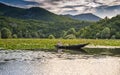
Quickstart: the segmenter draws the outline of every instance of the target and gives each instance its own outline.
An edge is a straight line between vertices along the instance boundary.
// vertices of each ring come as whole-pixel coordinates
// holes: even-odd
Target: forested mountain
[[[47,38],[51,36],[55,38],[74,39],[72,38],[85,38],[98,39],[96,38],[101,39],[120,39],[120,15],[117,15],[117,16],[110,19],[106,17],[106,18],[101,20],[97,22],[91,22],[77,21],[61,22],[48,22],[37,20],[28,20],[18,19],[7,17],[0,16],[0,28],[2,34],[3,29],[7,28],[11,33],[12,37],[18,36],[16,37],[21,38]],[[4,31],[3,33],[5,33]]]
[[[37,20],[50,21],[68,21],[73,19],[66,17],[58,15],[57,15],[46,10],[42,8],[38,7],[34,7],[27,9],[15,7],[10,6],[0,3],[0,15],[14,18],[23,19],[33,19]]]
[[[99,21],[101,18],[91,13],[84,13],[86,14],[73,15],[64,15],[70,17],[73,19],[86,21]]]
[[[2,4],[0,4],[0,37],[5,38],[49,38],[63,38],[67,39],[80,38],[89,38],[94,39],[98,38],[103,39],[120,39],[120,15],[117,15],[117,16],[110,19],[106,17],[105,19],[101,19],[100,21],[95,22],[91,22],[75,20],[71,19],[67,17],[62,16],[54,14],[44,9],[36,7],[31,8],[27,9],[20,8],[9,6]]]
[[[29,20],[19,19],[8,17],[0,16],[0,31],[1,31],[5,28],[9,29],[9,30],[13,36],[14,35],[15,35],[19,38],[48,38],[50,34],[51,35],[52,35],[57,38],[60,38],[62,34],[61,34],[62,32],[67,30],[71,28],[73,28],[77,30],[79,30],[81,28],[91,24],[90,22],[78,21],[73,21],[75,20],[71,21],[69,21],[63,22],[65,21],[61,22],[62,21],[56,22],[49,22],[37,20]]]
[[[0,27],[1,35],[5,35],[8,34],[7,32],[9,32],[11,36],[11,37],[26,38],[46,38],[50,36],[51,35],[57,38],[61,37],[62,33],[61,35],[62,32],[67,30],[71,28],[73,28],[77,30],[79,30],[79,28],[92,24],[89,22],[87,22],[74,20],[70,18],[54,14],[42,8],[37,7],[33,7],[28,9],[19,8],[10,6],[0,3]],[[5,32],[7,33],[5,34],[3,33]]]
[[[106,18],[99,21],[92,25],[88,26],[86,26],[86,27],[79,30],[79,37],[82,38],[92,38],[96,39],[94,38],[107,39],[120,39],[120,15],[117,15],[117,16],[110,19],[106,17]]]

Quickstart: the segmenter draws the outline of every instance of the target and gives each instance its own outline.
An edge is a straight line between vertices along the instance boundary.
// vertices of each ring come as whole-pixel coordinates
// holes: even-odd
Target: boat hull
[[[63,46],[56,45],[56,48],[61,49],[78,49],[76,50],[80,49],[85,46],[89,44],[87,43],[85,44],[81,44],[75,45]]]

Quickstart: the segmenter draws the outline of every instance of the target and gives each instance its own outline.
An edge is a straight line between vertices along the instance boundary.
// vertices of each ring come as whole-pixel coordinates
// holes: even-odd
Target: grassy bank
[[[7,49],[54,49],[54,44],[55,46],[57,42],[60,41],[65,45],[69,44],[73,44],[88,43],[89,41],[90,45],[94,45],[97,46],[95,45],[110,46],[120,46],[120,40],[100,40],[96,39],[98,40],[94,39],[66,39],[68,40],[64,39],[0,39],[0,48]]]

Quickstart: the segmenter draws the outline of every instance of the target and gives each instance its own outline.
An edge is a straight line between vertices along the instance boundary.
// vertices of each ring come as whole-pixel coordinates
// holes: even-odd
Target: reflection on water
[[[93,54],[99,54],[112,55],[120,55],[120,48],[116,48],[112,49],[108,48],[87,48],[83,50],[86,50],[88,53]]]
[[[120,59],[118,58],[112,58],[106,57],[108,58],[99,58],[95,59],[91,58],[87,59],[77,59],[73,60],[63,59],[54,59],[48,60],[48,62],[43,63],[36,61],[21,61],[23,62],[15,61],[10,61],[5,64],[1,65],[0,66],[1,70],[0,68],[0,75],[119,75],[120,73]]]
[[[85,49],[73,50],[64,50],[64,52],[68,52],[72,54],[82,54],[80,53],[85,54],[94,54],[107,55],[120,55],[120,48],[111,48],[113,49],[109,48],[83,48]]]
[[[43,75],[44,73],[44,68],[43,70],[44,64],[41,65],[41,63],[37,62],[38,63],[34,62],[35,63],[31,62],[26,62],[22,61],[22,62],[15,61],[13,62],[8,62],[4,64],[0,65],[0,75]]]

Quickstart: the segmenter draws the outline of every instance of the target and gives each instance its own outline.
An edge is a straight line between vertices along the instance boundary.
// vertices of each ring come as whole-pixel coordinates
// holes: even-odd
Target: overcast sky
[[[101,10],[103,9],[105,9],[100,7],[104,6],[102,7],[107,7],[111,6],[120,5],[120,0],[0,0],[0,1],[8,4],[17,6],[22,7],[28,7],[37,6],[42,7],[54,13],[59,14],[70,14],[74,15],[84,13],[93,13],[101,17],[103,17],[107,16],[111,17],[115,15],[120,13],[120,8],[114,9],[114,12],[110,12],[109,14],[106,13],[105,15],[105,11],[107,12],[106,10]],[[102,12],[99,13],[98,10],[100,9],[101,11],[104,11],[102,15]]]

